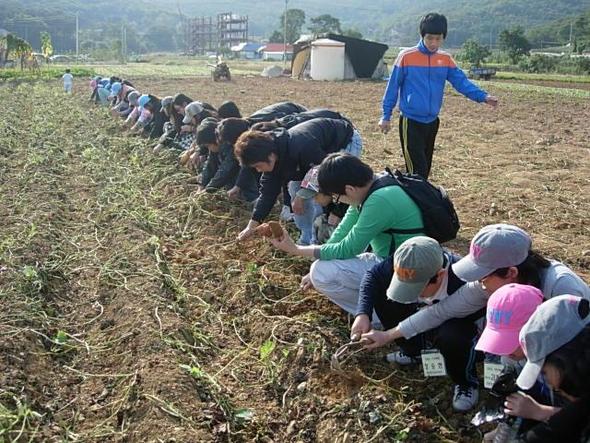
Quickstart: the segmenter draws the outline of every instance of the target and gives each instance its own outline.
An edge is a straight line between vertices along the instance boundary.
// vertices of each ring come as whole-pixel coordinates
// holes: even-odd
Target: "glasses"
[[[333,203],[338,204],[340,201],[341,194],[333,194],[331,195]]]

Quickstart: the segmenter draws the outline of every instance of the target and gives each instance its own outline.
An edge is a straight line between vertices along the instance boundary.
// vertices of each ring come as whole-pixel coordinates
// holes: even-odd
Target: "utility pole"
[[[570,28],[569,37],[569,41],[570,45],[572,44],[573,32],[573,22],[570,22]]]
[[[126,63],[127,53],[127,40],[126,25],[122,23],[121,34],[121,55],[122,63],[124,64]]]
[[[283,71],[286,67],[286,61],[287,55],[286,57],[287,36],[287,16],[288,0],[285,0],[284,21],[284,37],[283,41],[284,45],[283,50]]]
[[[80,63],[79,62],[79,12],[76,12],[76,64]]]

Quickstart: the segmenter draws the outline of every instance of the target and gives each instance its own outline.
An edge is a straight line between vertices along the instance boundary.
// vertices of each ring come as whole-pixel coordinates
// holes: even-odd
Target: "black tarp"
[[[349,59],[354,69],[357,78],[371,78],[380,61],[387,50],[388,46],[384,44],[370,41],[336,34],[329,33],[322,36],[322,38],[327,38],[345,43],[345,52]]]

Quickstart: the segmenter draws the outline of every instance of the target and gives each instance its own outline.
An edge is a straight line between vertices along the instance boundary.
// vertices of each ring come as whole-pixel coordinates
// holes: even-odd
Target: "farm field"
[[[453,414],[450,403],[452,386],[447,379],[424,379],[420,369],[400,369],[382,361],[386,351],[356,354],[339,374],[330,369],[330,355],[348,340],[348,318],[314,291],[302,292],[297,287],[311,262],[287,257],[261,241],[237,245],[234,239],[251,214],[246,206],[228,202],[222,195],[197,195],[171,153],[154,156],[147,140],[123,135],[105,109],[89,105],[86,81],[76,79],[74,96],[64,96],[57,82],[0,84],[0,353],[0,441],[85,442],[274,442],[366,442],[411,441],[418,442],[481,441],[481,433],[469,424],[472,415]],[[478,105],[450,91],[443,108],[431,180],[446,187],[463,222],[459,236],[449,247],[466,254],[470,238],[485,224],[503,222],[517,224],[532,234],[536,250],[565,262],[590,282],[590,91],[576,83],[541,85],[495,81],[482,84],[501,100],[497,111]],[[163,96],[180,92],[215,105],[231,98],[245,115],[272,102],[290,100],[312,107],[331,107],[349,116],[364,137],[364,158],[376,169],[403,166],[397,134],[383,135],[376,128],[385,83],[367,82],[326,83],[236,75],[231,83],[215,83],[205,76],[171,78],[163,73],[146,73],[133,82],[139,90]]]

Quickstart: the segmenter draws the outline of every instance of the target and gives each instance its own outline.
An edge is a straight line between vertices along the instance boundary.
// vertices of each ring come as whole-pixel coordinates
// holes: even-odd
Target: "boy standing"
[[[398,55],[383,98],[382,107],[382,117],[378,124],[384,133],[389,132],[391,125],[390,121],[393,109],[399,101],[400,112],[399,131],[402,151],[408,173],[418,174],[427,179],[430,172],[435,140],[439,126],[438,114],[442,105],[446,79],[459,92],[475,102],[484,102],[493,107],[497,106],[498,100],[469,81],[464,73],[457,65],[449,53],[439,50],[447,34],[447,21],[445,16],[437,13],[429,13],[421,19],[420,26],[421,39],[417,46],[403,51]]]
[[[70,69],[66,69],[64,75],[62,76],[64,89],[65,93],[70,94],[72,93],[73,81],[73,76],[70,72]]]

